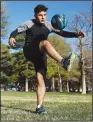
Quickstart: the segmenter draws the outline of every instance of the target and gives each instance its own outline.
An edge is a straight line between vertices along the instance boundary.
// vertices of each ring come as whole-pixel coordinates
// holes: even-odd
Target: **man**
[[[38,83],[37,94],[37,105],[36,112],[39,113],[46,113],[46,111],[42,105],[45,93],[45,84],[44,82],[46,74],[47,69],[46,54],[47,54],[52,58],[61,64],[65,70],[69,70],[69,66],[71,66],[72,58],[73,60],[73,56],[72,54],[67,57],[63,59],[52,46],[47,39],[49,34],[49,33],[54,32],[59,35],[65,37],[77,37],[81,36],[84,37],[84,36],[83,32],[79,32],[79,33],[63,31],[57,30],[53,28],[50,22],[46,21],[46,16],[48,8],[43,5],[37,5],[34,10],[34,13],[35,19],[30,20],[25,22],[21,25],[15,30],[10,34],[9,42],[10,46],[14,47],[16,40],[15,42],[15,37],[19,34],[25,32],[26,34],[25,40],[25,44],[23,48],[24,56],[30,61],[34,64],[35,69]]]

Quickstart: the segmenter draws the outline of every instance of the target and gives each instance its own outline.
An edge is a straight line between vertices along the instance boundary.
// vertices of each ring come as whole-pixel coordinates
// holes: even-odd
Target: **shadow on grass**
[[[13,109],[20,110],[32,113],[35,113],[36,115],[36,111],[29,110],[21,108],[17,108],[10,106],[0,105],[0,107],[10,108]]]

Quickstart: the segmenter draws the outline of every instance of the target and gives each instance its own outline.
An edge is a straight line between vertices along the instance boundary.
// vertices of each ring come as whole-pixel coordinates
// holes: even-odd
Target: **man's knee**
[[[48,46],[49,42],[50,41],[45,40],[43,41],[41,41],[39,46],[40,48],[41,49],[47,46]]]
[[[41,73],[39,72],[37,72],[37,79],[39,79],[43,80],[43,77]]]
[[[42,86],[44,85],[44,79],[42,74],[38,72],[37,71],[37,76],[38,84]]]
[[[45,83],[46,79],[46,75],[47,69],[44,69],[43,71],[43,69],[35,74],[37,74],[37,80],[40,81],[44,81]]]

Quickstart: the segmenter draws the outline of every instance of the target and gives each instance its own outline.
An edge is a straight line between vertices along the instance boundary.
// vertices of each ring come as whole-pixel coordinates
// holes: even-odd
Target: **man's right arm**
[[[19,34],[20,34],[26,31],[26,29],[27,31],[29,27],[30,28],[33,24],[31,20],[25,22],[21,25],[15,30],[10,34],[9,41],[8,41],[10,46],[14,46],[14,45],[16,41],[15,42],[15,37]]]

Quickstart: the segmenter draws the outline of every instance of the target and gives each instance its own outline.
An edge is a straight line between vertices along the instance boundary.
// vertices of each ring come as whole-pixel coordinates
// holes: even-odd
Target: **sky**
[[[48,21],[51,21],[52,16],[56,14],[64,14],[69,22],[70,21],[73,19],[73,15],[76,14],[81,13],[79,12],[84,12],[86,11],[91,7],[92,3],[91,1],[6,1],[6,5],[7,11],[10,17],[9,20],[9,22],[11,22],[10,26],[9,24],[8,35],[9,38],[10,33],[15,29],[21,24],[30,19],[33,19],[34,17],[34,7],[39,4],[42,4],[48,7],[47,18]],[[65,40],[72,45],[72,49],[74,46],[74,40],[76,39],[68,39],[66,38]],[[7,43],[8,42],[7,40],[9,39],[7,39],[3,42]],[[66,27],[65,30],[67,29]]]

